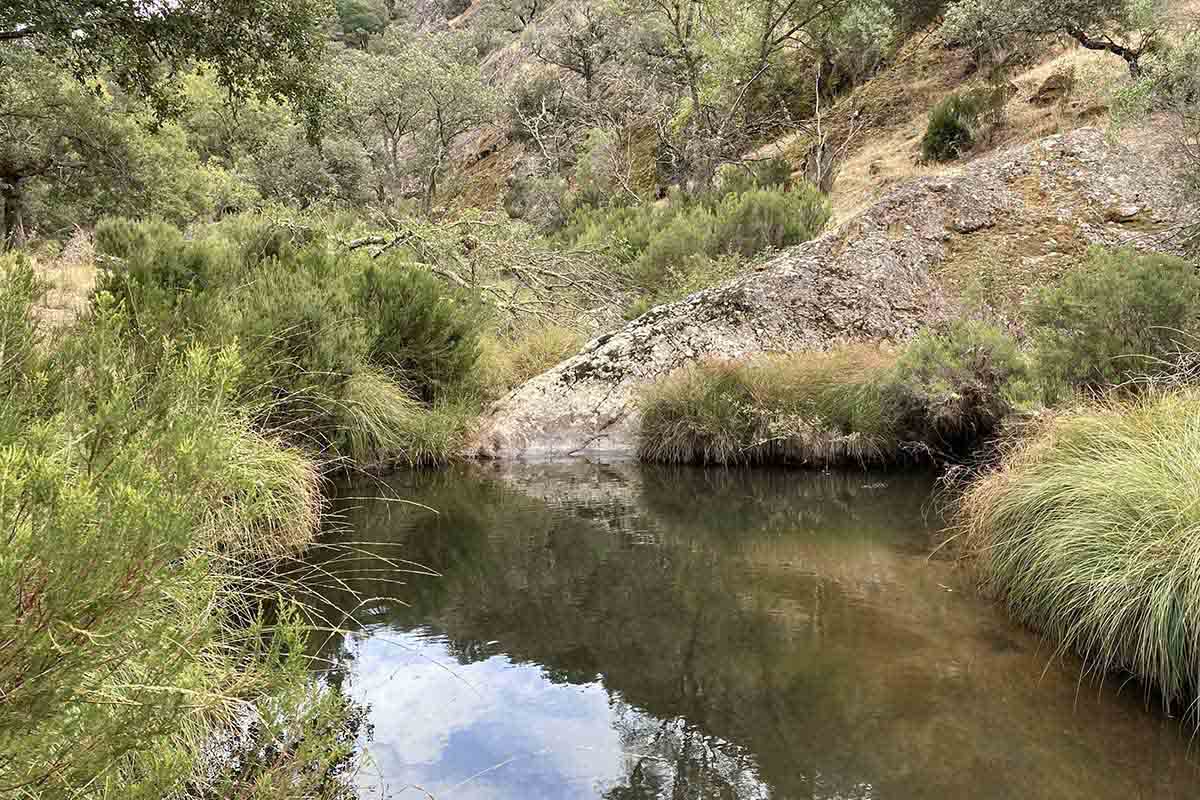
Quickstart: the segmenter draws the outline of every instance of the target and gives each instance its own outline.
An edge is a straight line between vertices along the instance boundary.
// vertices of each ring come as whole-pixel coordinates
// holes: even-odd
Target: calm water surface
[[[1174,721],[1145,705],[1137,688],[1080,683],[1077,662],[1059,659],[972,592],[968,578],[948,563],[927,559],[936,523],[926,519],[932,482],[912,477],[649,469],[632,466],[539,465],[404,475],[344,489],[339,504],[345,529],[312,557],[327,572],[321,598],[351,632],[313,645],[328,667],[326,677],[370,705],[374,732],[359,782],[365,796],[445,800],[567,798],[649,799],[865,798],[1157,798],[1200,798],[1200,752]],[[417,502],[426,508],[375,498],[381,495]],[[394,567],[355,554],[385,555]]]

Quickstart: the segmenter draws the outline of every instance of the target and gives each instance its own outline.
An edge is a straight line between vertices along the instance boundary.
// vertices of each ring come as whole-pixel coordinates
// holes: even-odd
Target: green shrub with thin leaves
[[[955,93],[941,101],[931,110],[926,130],[921,142],[922,157],[927,161],[945,162],[954,160],[968,151],[975,142],[975,127],[980,115],[979,104],[972,95]]]
[[[579,209],[560,233],[559,240],[574,246],[609,248],[621,268],[638,289],[653,296],[670,296],[675,288],[689,283],[691,276],[708,271],[711,263],[724,257],[737,256],[745,258],[808,241],[820,233],[831,216],[827,199],[807,183],[790,189],[784,185],[755,187],[729,193],[712,193],[696,197],[674,194],[666,204]],[[741,190],[745,184],[731,181],[730,185]]]
[[[1028,319],[1033,325],[1039,376],[1046,399],[1052,401],[1075,387],[1093,391],[1139,378],[1170,373],[1175,369],[1176,356],[1200,329],[1200,279],[1193,264],[1179,258],[1158,254],[1140,254],[1127,250],[1110,251],[1093,250],[1086,262],[1065,276],[1059,285],[1038,291],[1028,309]]]
[[[285,590],[272,566],[312,541],[321,507],[316,467],[305,455],[256,430],[235,393],[243,366],[237,349],[165,345],[153,361],[139,356],[131,345],[126,311],[108,294],[98,296],[92,317],[53,337],[39,330],[32,308],[40,290],[27,261],[0,258],[0,356],[3,360],[0,412],[0,590],[10,601],[0,604],[0,795],[22,798],[79,797],[159,798],[165,796],[348,797],[343,775],[353,743],[354,710],[340,694],[312,685],[302,656],[303,623],[288,602],[268,616],[264,602]]]
[[[355,307],[366,322],[368,339],[367,358],[374,365],[404,377],[421,399],[430,402],[453,391],[471,379],[479,357],[479,339],[482,326],[482,311],[477,301],[466,293],[452,291],[426,270],[400,262],[384,262],[369,265],[356,276],[354,286]]]
[[[416,445],[422,462],[430,460],[430,440],[418,431],[421,407],[457,399],[473,378],[481,319],[476,301],[466,293],[449,288],[425,270],[394,257],[377,260],[344,252],[311,229],[286,226],[253,216],[224,221],[187,237],[168,224],[109,220],[97,228],[96,238],[103,268],[97,286],[119,298],[141,349],[151,358],[163,340],[196,341],[216,347],[237,347],[245,365],[237,389],[260,429],[281,434],[330,460],[360,463],[414,459],[407,449]],[[432,460],[445,460],[455,449],[449,442]]]

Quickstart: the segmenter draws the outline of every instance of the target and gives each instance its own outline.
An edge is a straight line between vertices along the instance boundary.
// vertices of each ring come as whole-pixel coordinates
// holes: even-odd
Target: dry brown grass
[[[90,234],[80,230],[68,242],[57,257],[33,259],[35,273],[50,287],[41,303],[35,307],[35,312],[43,322],[56,326],[68,324],[78,317],[86,307],[95,284],[96,272],[94,247]]]
[[[831,197],[834,224],[849,219],[879,199],[890,187],[910,179],[940,174],[997,149],[1022,144],[1087,125],[1107,125],[1109,98],[1128,74],[1121,60],[1071,45],[1052,48],[1041,62],[1011,78],[1012,95],[1002,109],[999,123],[983,133],[974,150],[965,160],[950,164],[922,164],[919,143],[925,131],[931,108],[952,92],[981,85],[965,52],[945,49],[932,30],[913,39],[898,55],[895,64],[826,111],[823,126],[831,142],[841,142],[855,125],[859,127],[842,164]],[[783,156],[799,168],[813,140],[806,133],[792,133],[753,152],[753,157]],[[1057,73],[1073,73],[1075,88],[1062,101],[1047,107],[1029,102],[1047,78]]]

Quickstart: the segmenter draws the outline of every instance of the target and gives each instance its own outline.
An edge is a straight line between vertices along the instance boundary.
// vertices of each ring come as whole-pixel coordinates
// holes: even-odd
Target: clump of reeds
[[[684,367],[646,390],[643,396],[639,454],[644,461],[735,465],[769,463],[816,466],[884,464],[916,457],[941,459],[960,456],[995,431],[1012,406],[1011,390],[1025,375],[1025,364],[1012,339],[994,327],[976,323],[958,323],[940,331],[925,331],[902,350],[869,344],[845,344],[824,352],[810,351],[760,357],[741,362],[711,360]]]
[[[709,361],[688,366],[647,390],[644,399],[639,455],[643,460],[668,463],[741,464],[776,462],[823,465],[852,461],[864,463],[881,460],[893,447],[890,436],[893,427],[879,396],[879,377],[889,364],[887,356],[876,348],[856,345],[831,352],[771,357],[752,363]]]
[[[1011,445],[998,470],[969,487],[959,503],[960,542],[975,559],[983,587],[1007,607],[1016,619],[1046,634],[1064,651],[1075,651],[1094,675],[1125,670],[1155,688],[1166,704],[1193,700],[1200,682],[1200,392],[1193,389],[1170,393],[1154,390],[1129,403],[1108,402],[1052,417],[1033,435]]]

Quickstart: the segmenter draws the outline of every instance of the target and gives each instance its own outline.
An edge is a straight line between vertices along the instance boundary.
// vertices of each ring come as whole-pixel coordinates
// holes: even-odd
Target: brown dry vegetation
[[[95,254],[93,244],[89,235],[80,231],[69,241],[60,254],[54,257],[35,258],[33,262],[35,273],[49,288],[34,308],[35,313],[41,321],[54,326],[65,325],[76,319],[86,306],[96,279]]]

